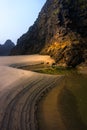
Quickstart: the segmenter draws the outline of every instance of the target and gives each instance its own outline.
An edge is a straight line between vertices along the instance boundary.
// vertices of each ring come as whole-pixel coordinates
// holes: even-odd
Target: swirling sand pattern
[[[39,56],[35,56],[34,54],[30,60],[30,62],[28,58],[30,57],[25,56],[25,58],[20,57],[8,57],[0,58],[0,98],[0,130],[36,130],[37,128],[36,112],[37,108],[37,104],[40,100],[43,95],[50,89],[55,86],[57,82],[61,77],[62,76],[55,76],[40,74],[29,71],[19,70],[15,68],[8,67],[8,65],[12,64],[20,63],[22,62],[24,64],[30,64],[31,62],[35,64],[37,60],[37,63],[46,62],[48,57],[42,58]],[[34,60],[32,62],[32,58],[36,60]],[[18,60],[16,59],[18,58]]]

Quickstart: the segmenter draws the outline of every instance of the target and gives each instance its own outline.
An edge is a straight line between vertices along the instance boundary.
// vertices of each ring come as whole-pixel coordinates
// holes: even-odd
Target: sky
[[[46,1],[47,0],[0,0],[0,44],[2,44],[8,39],[10,39],[16,44],[17,39],[22,35],[27,32],[30,26],[33,25],[34,22],[38,16],[39,13],[41,9]]]

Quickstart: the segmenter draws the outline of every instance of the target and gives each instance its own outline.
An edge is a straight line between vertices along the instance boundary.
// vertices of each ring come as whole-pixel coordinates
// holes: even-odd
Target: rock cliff
[[[0,56],[6,56],[10,54],[11,50],[15,45],[11,40],[7,40],[3,45],[0,45]]]
[[[74,67],[87,59],[87,0],[47,0],[40,13],[39,14],[39,15],[33,26],[30,27],[27,33],[26,33],[18,39],[16,47],[15,46],[11,53],[13,55],[32,54],[37,53],[44,54],[48,54],[54,58],[56,62],[62,65]]]

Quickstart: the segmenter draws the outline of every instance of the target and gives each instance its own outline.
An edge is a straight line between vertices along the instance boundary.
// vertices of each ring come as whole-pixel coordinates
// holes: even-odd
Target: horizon
[[[38,15],[46,1],[47,0],[41,0],[43,1],[38,0],[34,1],[34,0],[27,1],[29,0],[21,0],[23,1],[19,0],[20,1],[16,0],[15,1],[9,0],[3,0],[3,1],[1,0],[0,3],[0,18],[1,22],[0,27],[0,44],[4,44],[6,40],[10,39],[10,40],[16,44],[17,43],[17,39],[21,36],[28,31],[29,27],[33,25],[35,21],[38,16]]]

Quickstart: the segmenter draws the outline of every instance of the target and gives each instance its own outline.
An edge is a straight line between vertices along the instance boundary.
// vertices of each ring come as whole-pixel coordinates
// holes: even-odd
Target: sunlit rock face
[[[0,45],[0,56],[6,56],[10,54],[11,50],[15,45],[11,40],[7,40],[3,45]]]
[[[47,0],[47,1],[40,12],[38,17],[33,26],[30,27],[27,33],[26,33],[18,39],[17,44],[17,46],[13,49],[11,54],[14,55],[30,54],[39,53],[44,54],[48,54],[54,58],[56,62],[61,64],[62,65],[75,67],[76,66],[87,59],[87,1],[85,0]]]

